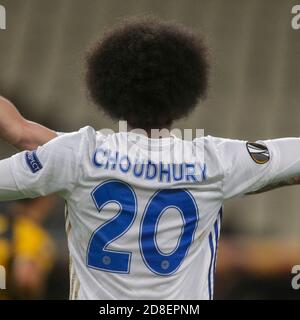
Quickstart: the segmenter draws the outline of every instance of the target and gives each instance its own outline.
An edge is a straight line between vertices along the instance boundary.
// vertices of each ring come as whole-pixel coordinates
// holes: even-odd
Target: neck
[[[170,129],[171,128],[157,129],[149,129],[147,130],[138,128],[128,127],[129,131],[140,134],[142,134],[150,138],[154,139],[167,138],[171,136]]]

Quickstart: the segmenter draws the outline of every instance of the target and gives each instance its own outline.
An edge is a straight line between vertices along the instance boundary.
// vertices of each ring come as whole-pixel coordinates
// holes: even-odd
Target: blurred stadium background
[[[204,128],[206,134],[218,136],[251,140],[300,135],[300,92],[299,87],[300,65],[298,61],[300,54],[300,32],[291,29],[291,9],[298,1],[281,0],[51,0],[1,0],[7,11],[7,31],[0,31],[0,94],[10,98],[27,118],[40,122],[59,131],[72,131],[88,124],[98,128],[117,128],[116,124],[97,112],[87,99],[83,83],[83,58],[85,49],[103,30],[126,16],[146,14],[153,14],[164,19],[175,20],[202,32],[206,37],[212,53],[213,68],[210,95],[206,103],[202,104],[194,114],[175,124],[180,128]],[[293,187],[279,190],[266,194],[230,201],[225,204],[225,213],[218,262],[215,299],[300,298],[300,292],[291,288],[291,267],[300,262],[300,187]],[[48,198],[34,202],[8,203],[0,204],[0,263],[9,265],[11,282],[10,289],[2,298],[66,299],[68,295],[68,256],[64,226],[64,205],[60,199]],[[1,141],[0,148],[1,158],[11,155],[15,150]]]

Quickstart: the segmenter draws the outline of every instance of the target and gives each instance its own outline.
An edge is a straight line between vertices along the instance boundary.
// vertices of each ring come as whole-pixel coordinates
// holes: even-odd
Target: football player
[[[250,193],[260,192],[279,186],[298,183],[300,171],[300,138],[290,138],[253,142],[226,139],[209,136],[196,138],[192,141],[177,138],[168,131],[174,121],[188,115],[206,95],[208,84],[209,66],[206,47],[201,37],[177,24],[148,19],[126,21],[107,31],[88,53],[86,64],[86,85],[91,98],[103,110],[114,119],[127,121],[130,129],[141,128],[143,132],[133,130],[107,134],[87,126],[74,133],[59,134],[38,124],[25,120],[11,103],[3,98],[0,102],[0,134],[3,139],[24,151],[0,162],[0,200],[7,200],[37,197],[55,193],[65,199],[67,206],[67,231],[71,262],[71,299],[212,299],[218,242],[220,234],[223,204],[226,199]],[[151,136],[152,129],[164,130],[163,137]]]

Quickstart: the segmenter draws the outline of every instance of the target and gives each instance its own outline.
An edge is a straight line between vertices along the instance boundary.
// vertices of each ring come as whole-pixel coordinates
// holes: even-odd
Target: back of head
[[[160,21],[152,18],[127,20],[106,32],[103,36],[90,50],[87,56],[87,67],[86,78],[89,94],[94,102],[115,120],[126,120],[131,127],[148,130],[154,128],[165,128],[170,126],[173,121],[185,116],[194,109],[199,99],[204,98],[207,92],[209,67],[207,56],[207,51],[202,39],[191,31],[178,24]]]

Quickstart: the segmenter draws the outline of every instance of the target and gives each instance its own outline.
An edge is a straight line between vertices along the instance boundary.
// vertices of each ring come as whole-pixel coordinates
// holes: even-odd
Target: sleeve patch
[[[267,163],[270,159],[270,154],[268,149],[267,146],[258,143],[248,142],[246,144],[248,152],[254,162],[258,164],[263,164]]]
[[[37,156],[36,151],[31,151],[33,152],[26,152],[25,155],[26,162],[28,166],[32,172],[32,173],[36,173],[43,168],[43,167]]]

